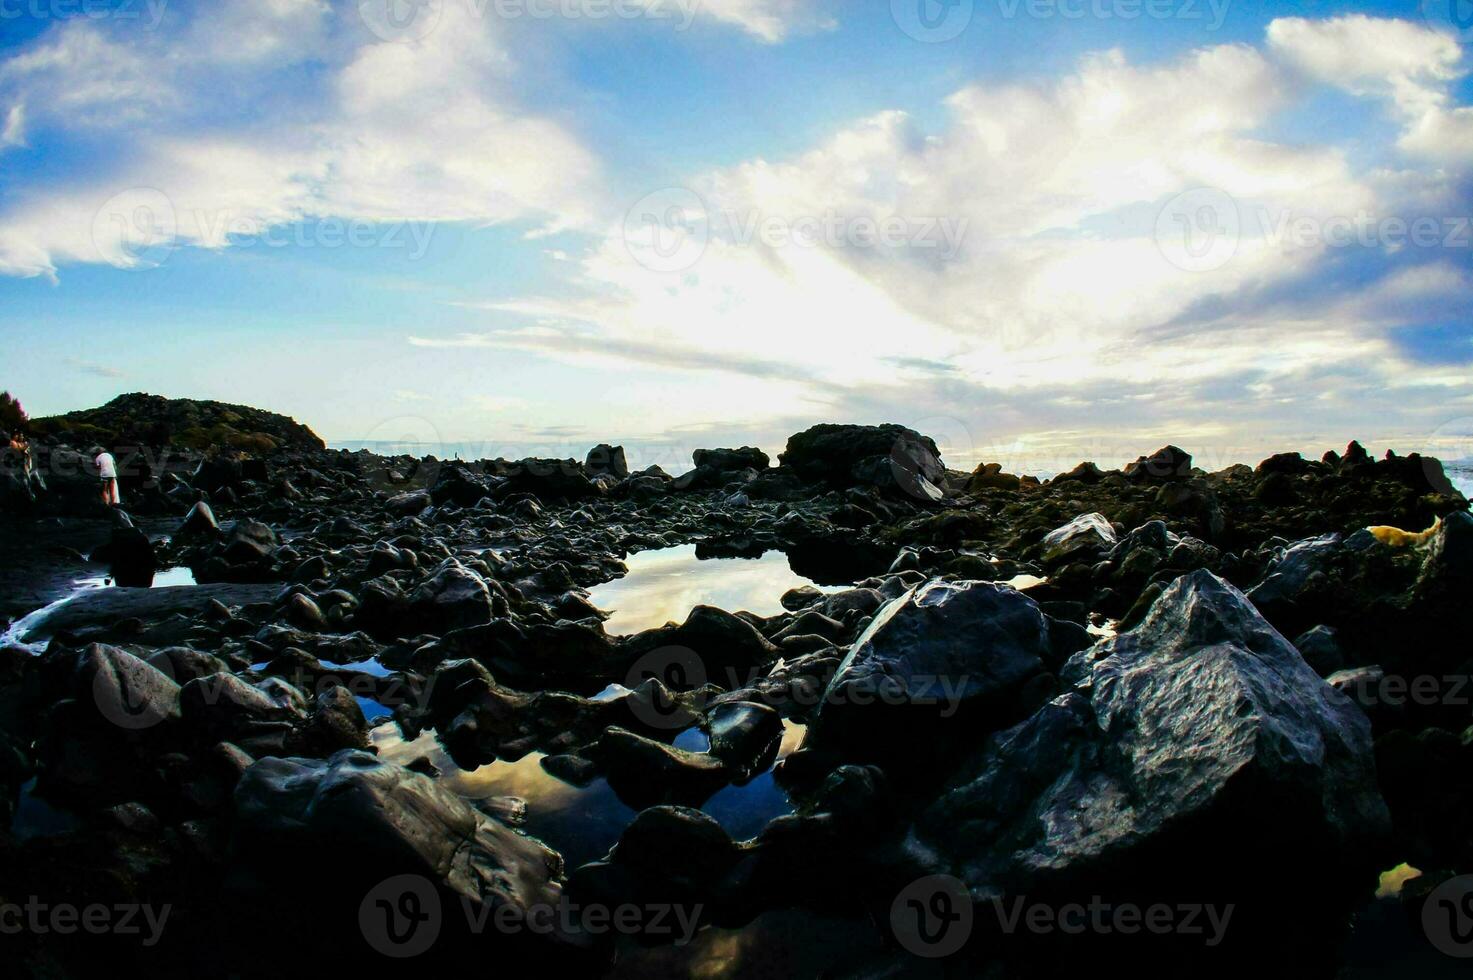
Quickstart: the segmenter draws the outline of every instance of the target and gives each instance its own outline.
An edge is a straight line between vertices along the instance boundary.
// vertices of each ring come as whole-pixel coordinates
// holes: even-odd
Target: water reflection
[[[497,761],[470,771],[458,768],[432,732],[426,731],[410,742],[403,739],[395,723],[375,727],[370,736],[382,759],[402,766],[424,756],[442,773],[439,778],[445,786],[464,798],[517,797],[526,803],[525,821],[521,829],[559,851],[570,868],[604,857],[638,812],[624,803],[602,777],[580,789],[549,774],[540,764],[545,755],[534,752],[514,762]],[[744,785],[724,787],[698,808],[714,816],[734,839],[748,839],[756,835],[772,818],[792,811],[792,803],[775,782],[770,769]],[[806,730],[803,726],[787,721],[777,759],[785,758],[800,746]],[[688,751],[705,751],[707,738],[695,728],[678,735],[675,745]]]
[[[185,566],[157,570],[154,574],[150,587],[157,588],[179,586],[192,586],[197,584],[192,570]],[[79,579],[76,584],[83,589],[113,587],[115,580],[109,575],[100,575]]]
[[[756,558],[697,558],[695,544],[634,554],[625,561],[629,573],[624,578],[595,587],[589,594],[594,607],[613,613],[604,626],[611,635],[626,635],[684,620],[694,605],[712,605],[731,612],[745,610],[764,617],[784,612],[779,601],[783,593],[795,587],[816,585],[813,581],[794,572],[786,555],[776,550]]]

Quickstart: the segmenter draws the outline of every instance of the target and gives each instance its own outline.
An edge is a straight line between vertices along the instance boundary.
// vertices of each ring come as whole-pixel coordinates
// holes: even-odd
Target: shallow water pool
[[[439,781],[464,798],[517,797],[526,803],[526,820],[520,829],[560,852],[570,869],[605,856],[638,813],[621,799],[602,777],[583,787],[573,786],[548,773],[542,766],[543,753],[532,753],[514,762],[496,761],[468,772],[457,767],[431,731],[405,742],[395,723],[376,726],[370,736],[382,759],[403,765],[425,755],[440,771]],[[698,808],[716,818],[734,839],[749,839],[761,831],[772,818],[792,812],[792,803],[774,780],[771,767],[742,786],[727,785]],[[804,726],[787,721],[778,757],[780,761],[800,746],[805,733]],[[697,729],[682,733],[673,744],[688,751],[705,751],[706,739]]]
[[[784,612],[779,599],[788,590],[802,586],[821,586],[794,571],[787,556],[780,551],[770,551],[758,558],[698,558],[695,544],[638,553],[625,560],[629,572],[622,578],[590,589],[590,600],[595,607],[612,614],[604,626],[610,635],[628,635],[674,622],[683,622],[694,605],[710,605],[732,612],[744,610],[763,617]]]

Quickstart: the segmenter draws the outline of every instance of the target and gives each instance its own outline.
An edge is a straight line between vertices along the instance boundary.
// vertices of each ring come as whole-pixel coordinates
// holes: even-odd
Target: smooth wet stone
[[[596,762],[620,798],[636,809],[667,803],[698,805],[730,781],[734,774],[721,760],[710,754],[688,752],[616,727],[608,730],[584,753]]]
[[[195,501],[175,532],[176,537],[185,538],[196,536],[213,536],[221,531],[214,512],[206,501]]]
[[[708,712],[705,725],[709,736],[709,753],[740,773],[749,774],[757,770],[765,760],[769,765],[783,734],[782,718],[775,709],[766,705],[749,702],[734,701],[718,704]]]

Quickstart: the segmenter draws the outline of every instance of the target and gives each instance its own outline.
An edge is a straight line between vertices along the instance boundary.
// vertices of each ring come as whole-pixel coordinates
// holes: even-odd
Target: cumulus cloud
[[[1323,20],[1284,18],[1273,21],[1267,31],[1270,50],[1315,81],[1358,95],[1387,99],[1407,127],[1399,146],[1410,154],[1447,160],[1469,160],[1473,154],[1473,110],[1451,107],[1450,86],[1464,76],[1461,46],[1454,37],[1410,21],[1353,15]]]
[[[339,55],[317,97],[283,101],[281,118],[249,119],[230,129],[196,126],[186,102],[193,83],[220,85],[214,49],[240,37],[232,64],[302,58],[322,52],[301,37],[327,28],[328,8],[300,0],[278,0],[270,4],[236,3],[199,15],[174,37],[138,39],[136,48],[104,38],[98,26],[74,21],[58,26],[38,48],[0,64],[0,84],[26,91],[77,76],[66,97],[50,103],[50,113],[83,112],[83,123],[127,129],[129,137],[112,170],[79,179],[63,190],[23,186],[0,217],[0,274],[55,276],[58,262],[106,262],[121,266],[146,265],[152,256],[176,244],[223,247],[235,236],[257,235],[276,225],[321,217],[379,221],[465,221],[492,223],[526,219],[557,227],[587,220],[597,160],[563,124],[525,109],[516,91],[516,68],[493,21],[475,17],[459,4],[444,9],[445,27],[415,44],[384,42],[328,46]]]
[[[815,148],[786,160],[759,159],[693,177],[685,194],[634,208],[657,226],[613,229],[590,248],[567,292],[487,305],[490,313],[529,324],[453,341],[486,348],[531,351],[573,363],[601,360],[717,375],[699,406],[713,417],[742,385],[759,384],[770,417],[940,417],[964,404],[969,419],[989,405],[988,431],[1037,431],[1039,421],[990,412],[1003,396],[1051,404],[1060,418],[1096,406],[1145,430],[1170,418],[1184,439],[1191,419],[1212,403],[1265,405],[1264,432],[1349,410],[1322,387],[1340,376],[1380,384],[1416,373],[1398,330],[1467,289],[1465,278],[1448,273],[1445,246],[1415,247],[1395,227],[1467,212],[1458,175],[1412,167],[1354,167],[1339,147],[1262,136],[1300,93],[1290,73],[1326,73],[1357,94],[1407,107],[1407,86],[1437,86],[1453,78],[1457,55],[1409,24],[1388,35],[1401,52],[1371,64],[1338,58],[1365,39],[1355,23],[1328,29],[1272,28],[1267,50],[1232,44],[1198,50],[1165,65],[1134,65],[1118,50],[1086,56],[1068,75],[1047,84],[967,86],[947,100],[947,124],[929,133],[904,112],[884,112],[844,127]],[[1215,231],[1232,237],[1222,260],[1196,264],[1174,236]],[[875,228],[893,218],[909,231],[887,246],[827,228]],[[663,267],[660,236],[698,240],[689,262]],[[920,232],[946,223],[962,232],[954,249],[939,249]]]
[[[996,386],[1017,387],[1095,376],[1142,378],[1164,370],[1212,370],[1225,353],[1182,347],[1141,356],[1128,342],[1144,326],[1168,320],[1208,297],[1301,272],[1309,256],[1286,255],[1257,222],[1244,222],[1233,260],[1210,275],[1179,268],[1162,256],[1156,219],[1164,201],[1191,189],[1213,186],[1257,216],[1287,207],[1314,214],[1373,203],[1374,196],[1333,149],[1269,144],[1252,135],[1282,102],[1282,80],[1261,54],[1247,47],[1223,45],[1155,69],[1132,66],[1119,51],[1090,56],[1071,75],[1045,86],[967,87],[949,98],[950,122],[938,135],[923,134],[906,113],[888,112],[859,122],[789,162],[752,161],[693,180],[710,238],[698,262],[678,276],[649,270],[630,249],[625,228],[608,237],[583,263],[585,281],[605,288],[593,297],[500,306],[498,310],[573,322],[602,330],[604,352],[630,342],[700,347],[734,357],[744,350],[775,350],[834,384],[884,383],[907,358],[941,361]],[[890,247],[870,245],[850,231],[898,220],[902,232]],[[787,231],[832,224],[840,233],[770,242],[761,231],[770,225]]]

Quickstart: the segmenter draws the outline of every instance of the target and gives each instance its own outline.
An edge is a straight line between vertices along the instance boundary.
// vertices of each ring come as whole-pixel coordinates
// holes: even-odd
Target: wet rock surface
[[[949,471],[930,438],[900,426],[819,426],[794,435],[777,459],[750,447],[700,450],[685,474],[630,470],[621,446],[597,445],[584,459],[456,462],[328,451],[274,422],[268,440],[164,441],[146,473],[124,469],[126,516],[85,499],[64,473],[1,515],[15,593],[0,665],[0,896],[94,893],[174,906],[178,924],[156,948],[101,936],[70,946],[32,935],[13,947],[26,971],[84,977],[99,962],[158,973],[204,969],[229,942],[240,975],[280,975],[280,958],[255,947],[280,915],[308,923],[300,955],[382,966],[382,916],[439,905],[443,937],[417,962],[455,965],[467,952],[599,976],[677,938],[641,918],[629,934],[589,929],[588,907],[679,905],[692,929],[744,930],[796,909],[849,923],[901,973],[920,963],[894,905],[912,883],[940,873],[960,882],[979,921],[955,964],[964,975],[1035,976],[1119,950],[1140,966],[1240,960],[1292,927],[1307,970],[1333,973],[1346,928],[1384,870],[1404,860],[1438,873],[1473,871],[1466,774],[1473,719],[1451,685],[1473,671],[1468,645],[1473,523],[1434,459],[1370,457],[1356,445],[1318,461],[1287,455],[1207,474],[1171,445],[1114,472],[1088,463],[1046,482],[991,466]],[[691,561],[737,562],[779,551],[793,574],[760,612],[689,601],[666,625],[611,635],[590,590],[626,574],[630,555],[693,546]],[[1224,900],[1240,909],[1224,946],[999,933],[989,902],[1095,893],[1136,901]],[[466,927],[502,907],[523,915],[572,900],[582,909],[548,930]],[[612,820],[599,860],[564,865],[577,826]],[[1419,531],[1442,519],[1423,545],[1391,548],[1363,529],[1379,524]],[[198,585],[145,589],[144,570],[189,567]],[[118,582],[53,604],[69,581],[107,569]],[[409,906],[375,890],[402,875],[424,884]],[[37,456],[70,459],[60,428]],[[1261,879],[1286,868],[1314,894]]]

